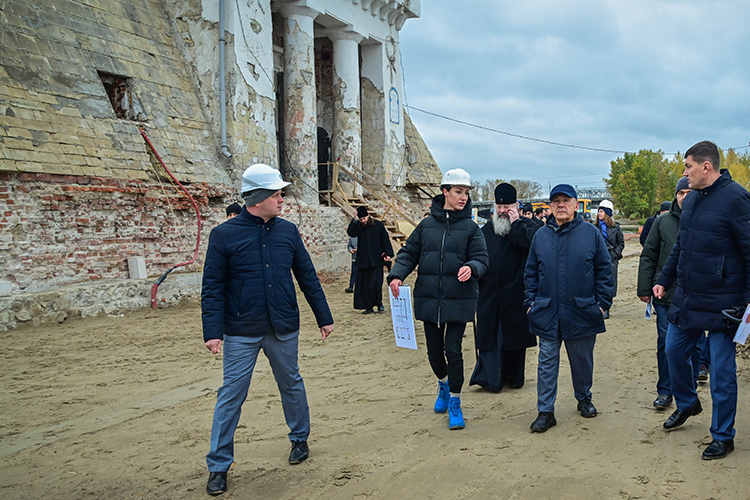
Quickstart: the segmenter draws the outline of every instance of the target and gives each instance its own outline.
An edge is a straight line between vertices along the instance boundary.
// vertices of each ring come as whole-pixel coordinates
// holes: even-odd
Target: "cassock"
[[[354,308],[367,310],[382,305],[383,267],[386,263],[383,258],[384,254],[392,258],[394,254],[389,235],[382,222],[370,217],[371,225],[363,225],[356,219],[352,220],[347,230],[349,237],[358,237],[358,244],[355,263],[357,270],[354,293]]]
[[[476,339],[477,363],[469,385],[478,385],[495,392],[500,391],[506,383],[515,388],[523,386],[526,348],[536,346],[536,337],[529,332],[527,317],[524,307],[524,270],[532,239],[539,226],[530,219],[522,217],[512,223],[510,231],[504,238],[496,234],[491,219],[481,228],[486,240],[489,257],[489,267],[479,282],[479,297],[477,307]]]

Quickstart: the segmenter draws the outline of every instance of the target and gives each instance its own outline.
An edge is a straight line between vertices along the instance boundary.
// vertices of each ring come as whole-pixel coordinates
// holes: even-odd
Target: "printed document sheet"
[[[403,285],[399,287],[399,297],[395,299],[389,287],[389,292],[391,311],[396,343],[397,346],[416,350],[417,346],[415,334],[415,329],[412,311],[410,286]]]

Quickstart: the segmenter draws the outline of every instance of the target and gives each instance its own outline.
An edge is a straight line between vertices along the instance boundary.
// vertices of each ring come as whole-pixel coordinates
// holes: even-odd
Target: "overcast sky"
[[[617,151],[661,150],[667,153],[683,152],[698,140],[711,139],[724,149],[750,144],[750,3],[746,0],[725,1],[557,0],[421,0],[421,18],[408,20],[400,34],[406,104],[423,110],[510,133],[560,143]],[[549,186],[563,182],[585,187],[603,185],[602,179],[609,174],[610,162],[623,154],[581,150],[540,143],[473,128],[413,110],[409,113],[443,172],[458,167],[468,170],[474,180],[519,178],[540,181],[546,196]]]

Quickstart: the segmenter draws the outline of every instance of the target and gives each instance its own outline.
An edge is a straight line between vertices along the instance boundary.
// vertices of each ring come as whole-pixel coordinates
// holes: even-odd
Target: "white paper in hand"
[[[747,307],[745,312],[743,316],[743,320],[739,326],[736,334],[734,338],[734,342],[739,343],[745,345],[746,342],[750,333],[750,325],[749,321],[750,313],[750,307]]]
[[[653,299],[650,299],[646,306],[645,315],[645,319],[651,319],[652,315],[652,303]]]
[[[410,287],[406,284],[399,287],[399,298],[394,298],[389,286],[389,292],[391,311],[396,343],[397,346],[417,350],[414,322],[412,312]]]

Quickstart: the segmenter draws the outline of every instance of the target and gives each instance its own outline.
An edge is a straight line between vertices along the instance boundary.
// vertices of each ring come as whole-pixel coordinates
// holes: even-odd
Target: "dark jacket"
[[[656,283],[668,288],[678,280],[668,315],[669,321],[684,329],[697,329],[713,331],[724,331],[721,310],[750,302],[750,193],[732,180],[727,170],[722,169],[721,177],[708,187],[690,192],[683,201],[678,239]]]
[[[524,270],[530,246],[534,235],[540,227],[535,219],[521,218],[512,223],[510,231],[506,236],[500,237],[495,233],[492,221],[488,221],[481,230],[486,241],[489,258],[489,268],[479,281],[479,297],[477,305],[477,316],[476,347],[483,351],[494,351],[498,343],[498,334],[502,339],[502,350],[512,350],[535,346],[537,338],[529,332],[528,320],[523,307],[524,297]]]
[[[545,221],[535,216],[534,216],[530,219],[537,227],[541,227],[545,225]]]
[[[358,269],[362,269],[379,267],[382,268],[386,263],[381,255],[385,254],[392,258],[394,255],[393,249],[389,235],[382,222],[376,219],[371,219],[374,224],[367,226],[362,225],[357,219],[353,219],[348,226],[347,233],[350,237],[357,237],[357,248],[355,264]]]
[[[612,266],[605,242],[599,230],[591,224],[585,222],[577,213],[572,221],[561,226],[553,219],[536,233],[532,242],[525,270],[525,309],[531,308],[528,314],[530,331],[541,338],[555,340],[585,337],[606,331],[601,309],[608,310],[612,302]]]
[[[644,246],[648,235],[652,228],[655,221],[659,214],[658,210],[654,215],[648,218],[645,222],[640,235],[639,236],[640,245]]]
[[[652,295],[652,290],[675,244],[679,230],[681,210],[675,197],[669,212],[658,217],[652,226],[640,255],[638,274],[637,293],[639,297]],[[652,298],[654,303],[669,306],[672,301],[675,287],[671,286],[666,292],[662,299]]]
[[[607,227],[607,236],[605,240],[610,257],[611,260],[618,261],[622,258],[622,254],[625,245],[623,232],[618,222],[614,227]],[[597,219],[595,226],[601,233],[601,227],[599,226],[599,222]]]
[[[460,211],[447,211],[443,208],[445,196],[441,194],[433,199],[430,217],[423,218],[411,234],[405,245],[398,253],[394,266],[388,277],[388,283],[397,278],[403,281],[419,265],[418,274],[413,293],[416,319],[440,324],[452,322],[465,323],[474,321],[478,294],[478,281],[487,269],[488,259],[486,243],[478,225],[471,218],[471,201]],[[467,282],[458,282],[458,272],[462,266],[469,266],[473,274]]]
[[[292,223],[277,217],[266,222],[243,209],[240,215],[221,224],[211,231],[204,266],[202,290],[202,316],[204,340],[223,339],[223,335],[255,337],[274,332],[279,336],[299,331],[300,320],[295,287],[292,277],[293,273],[315,316],[319,327],[333,324],[333,319],[314,267],[296,226]]]

